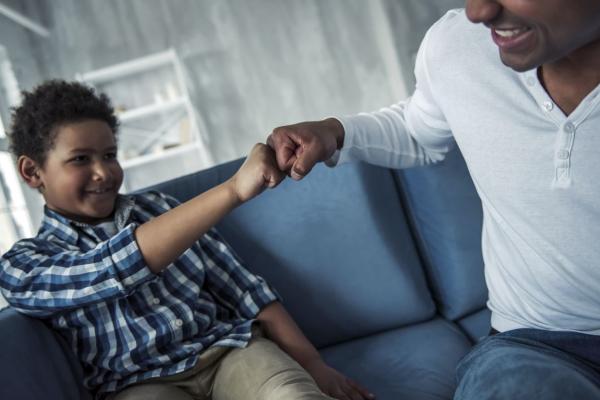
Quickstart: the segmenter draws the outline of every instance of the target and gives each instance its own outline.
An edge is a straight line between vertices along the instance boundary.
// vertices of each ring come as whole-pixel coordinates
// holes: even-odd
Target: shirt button
[[[564,129],[565,132],[570,133],[574,132],[575,128],[575,126],[570,122],[569,122],[565,124],[563,129]]]
[[[183,321],[181,319],[177,319],[174,321],[174,325],[177,327],[181,327],[183,325]]]
[[[557,152],[557,157],[560,159],[568,159],[569,157],[570,152],[567,150],[561,150]]]
[[[544,101],[546,102],[543,102],[542,106],[545,111],[550,112],[553,108],[553,103],[549,101]]]
[[[153,297],[152,302],[155,305],[159,305],[160,303],[160,299],[158,298],[154,298]]]

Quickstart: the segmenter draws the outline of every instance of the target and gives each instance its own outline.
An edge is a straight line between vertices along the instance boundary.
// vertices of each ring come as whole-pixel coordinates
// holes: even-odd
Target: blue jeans
[[[455,395],[454,400],[522,399],[535,400],[600,399],[600,336],[568,332],[555,332],[532,329],[518,329],[489,336],[476,345],[473,349],[460,363],[457,369],[458,386]]]

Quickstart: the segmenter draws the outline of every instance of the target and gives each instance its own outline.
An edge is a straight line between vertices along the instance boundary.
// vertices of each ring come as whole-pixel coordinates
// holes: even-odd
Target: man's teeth
[[[519,34],[528,30],[527,28],[519,28],[515,29],[505,29],[503,30],[499,29],[495,29],[495,31],[499,36],[507,38],[515,36]]]

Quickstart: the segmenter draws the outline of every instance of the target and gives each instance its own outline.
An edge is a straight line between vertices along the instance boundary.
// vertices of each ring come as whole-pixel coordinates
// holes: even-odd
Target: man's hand
[[[273,150],[265,144],[259,143],[253,147],[244,163],[236,173],[231,177],[227,183],[237,196],[240,203],[246,202],[262,192],[267,188],[273,188],[279,184],[286,176],[278,169]]]
[[[306,122],[275,128],[267,140],[268,145],[275,151],[277,163],[280,169],[296,180],[300,180],[309,173],[316,163],[330,158],[336,150],[342,148],[344,137],[343,127],[337,119],[331,118],[321,121]]]
[[[306,369],[316,382],[323,393],[340,400],[370,400],[376,398],[373,394],[350,379],[346,377],[336,370],[328,366],[323,360],[319,358],[305,366]]]

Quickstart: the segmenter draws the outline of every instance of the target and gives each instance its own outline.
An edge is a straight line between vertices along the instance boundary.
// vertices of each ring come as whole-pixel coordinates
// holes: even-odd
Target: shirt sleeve
[[[272,302],[280,300],[278,295],[263,278],[248,271],[242,264],[237,256],[215,229],[211,229],[199,241],[206,268],[206,290],[210,292],[220,304],[228,308],[241,318],[252,319],[266,306]]]
[[[418,52],[415,66],[416,88],[411,97],[394,105],[373,112],[338,118],[345,130],[344,147],[326,162],[330,166],[352,161],[362,161],[390,168],[405,168],[434,163],[442,160],[455,143],[450,128],[436,99],[439,94],[434,93],[428,60],[429,45],[439,34],[439,21],[427,33]]]
[[[37,317],[48,317],[58,312],[81,307],[103,301],[128,295],[141,283],[156,277],[146,265],[134,237],[135,224],[130,224],[110,239],[100,243],[91,251],[66,250],[59,246],[36,239],[29,239],[19,242],[8,252],[2,256],[0,267],[0,290],[10,305],[20,312]]]

